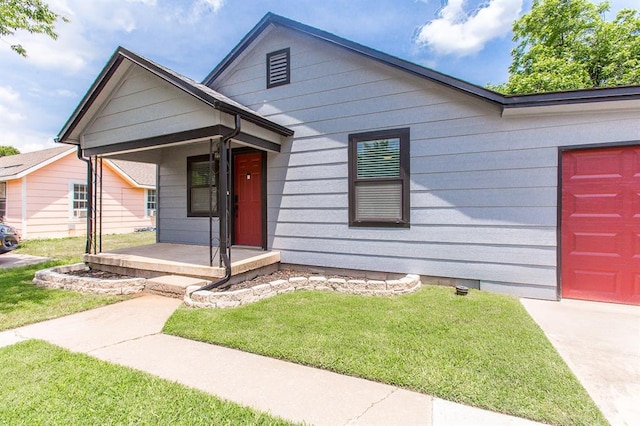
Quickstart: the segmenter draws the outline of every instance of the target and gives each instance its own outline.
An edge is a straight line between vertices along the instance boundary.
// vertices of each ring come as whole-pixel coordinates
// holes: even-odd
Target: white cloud
[[[194,2],[194,6],[195,8],[202,7],[208,8],[212,10],[214,13],[218,11],[224,4],[224,0],[195,0]]]
[[[15,91],[11,86],[0,86],[0,102],[8,103],[12,103],[17,101],[18,100],[20,96],[19,92]]]
[[[438,18],[428,22],[419,29],[415,37],[415,42],[427,47],[439,55],[447,55],[464,56],[474,54],[482,50],[485,44],[493,39],[505,36],[511,29],[513,22],[520,15],[523,0],[490,0],[471,12],[465,11],[466,0],[449,0],[446,6],[439,11]]]
[[[224,4],[224,0],[194,0],[191,6],[188,22],[192,23],[197,21],[202,18],[202,16],[208,13],[216,13]]]

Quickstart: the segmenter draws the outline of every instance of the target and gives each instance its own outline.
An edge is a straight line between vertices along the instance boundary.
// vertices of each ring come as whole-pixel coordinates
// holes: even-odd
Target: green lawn
[[[48,239],[40,239],[28,240],[21,242],[20,247],[13,251],[16,253],[27,254],[37,256],[41,256],[64,261],[68,263],[75,263],[80,262],[85,249],[86,240],[84,236],[81,237],[75,237]],[[135,232],[128,234],[113,234],[103,235],[102,242],[102,247],[103,251],[113,250],[122,248],[155,243],[156,239],[156,232]]]
[[[475,291],[465,297],[455,296],[452,288],[427,286],[415,294],[390,298],[357,296],[322,292],[295,292],[237,308],[220,310],[180,308],[167,322],[163,332],[208,342],[399,386],[454,401],[553,424],[571,425],[576,424],[592,425],[607,424],[606,420],[539,328],[529,316],[516,298]]]
[[[51,261],[35,265],[6,269],[0,269],[0,331],[17,327],[86,310],[124,300],[129,297],[123,296],[94,295],[68,291],[47,289],[35,286],[32,282],[35,272],[39,270],[63,264],[61,261]]]
[[[0,389],[0,423],[11,425],[19,424],[28,425],[124,424],[203,425],[284,425],[289,423],[259,412],[228,402],[222,401],[205,393],[137,371],[98,360],[82,354],[73,353],[41,341],[27,341],[0,349],[0,375],[2,382]]]
[[[127,299],[129,296],[115,296],[86,294],[60,290],[54,290],[36,287],[32,282],[35,272],[39,270],[55,266],[80,262],[84,251],[85,237],[73,237],[73,238],[29,240],[21,243],[21,247],[14,251],[20,253],[48,257],[54,260],[29,266],[6,269],[0,269],[0,331],[66,315],[77,312],[86,310]],[[103,249],[108,250],[139,245],[148,244],[155,242],[155,232],[139,232],[128,234],[103,236]]]

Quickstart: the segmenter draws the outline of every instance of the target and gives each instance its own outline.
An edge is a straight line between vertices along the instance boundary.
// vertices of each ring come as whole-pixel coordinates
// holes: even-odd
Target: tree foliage
[[[535,93],[552,91],[640,84],[640,15],[637,10],[622,9],[612,21],[605,21],[605,15],[610,7],[608,1],[598,4],[585,0],[534,0],[531,11],[516,21],[513,26],[514,40],[518,45],[511,51],[513,60],[509,69],[510,75],[507,84],[493,88],[506,93]]]
[[[0,146],[0,157],[8,156],[13,155],[20,154],[20,151],[16,148],[12,146]]]
[[[68,22],[67,18],[63,17],[52,11],[44,1],[40,0],[0,0],[0,39],[5,37],[14,35],[17,30],[25,30],[31,33],[45,34],[53,39],[57,39],[57,34],[55,31],[55,24],[59,18],[64,22]],[[26,49],[20,44],[12,44],[11,49],[21,55],[26,57]]]

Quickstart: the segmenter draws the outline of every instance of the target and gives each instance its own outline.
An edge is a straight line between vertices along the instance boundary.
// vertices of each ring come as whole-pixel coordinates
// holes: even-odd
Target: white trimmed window
[[[157,204],[157,194],[155,189],[146,189],[146,217],[152,217],[156,216]]]
[[[87,218],[88,202],[88,189],[86,183],[71,183],[71,217],[75,219]]]

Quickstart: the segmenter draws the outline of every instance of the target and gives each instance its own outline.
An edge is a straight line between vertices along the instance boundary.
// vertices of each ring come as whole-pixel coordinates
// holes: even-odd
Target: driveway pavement
[[[10,252],[0,255],[0,268],[7,268],[30,265],[44,261],[48,259],[44,257],[35,256],[24,254],[18,254],[11,252]]]
[[[564,299],[560,302],[528,299],[521,299],[522,303],[529,313],[544,331],[549,339],[612,425],[640,425],[640,306],[622,305]]]

